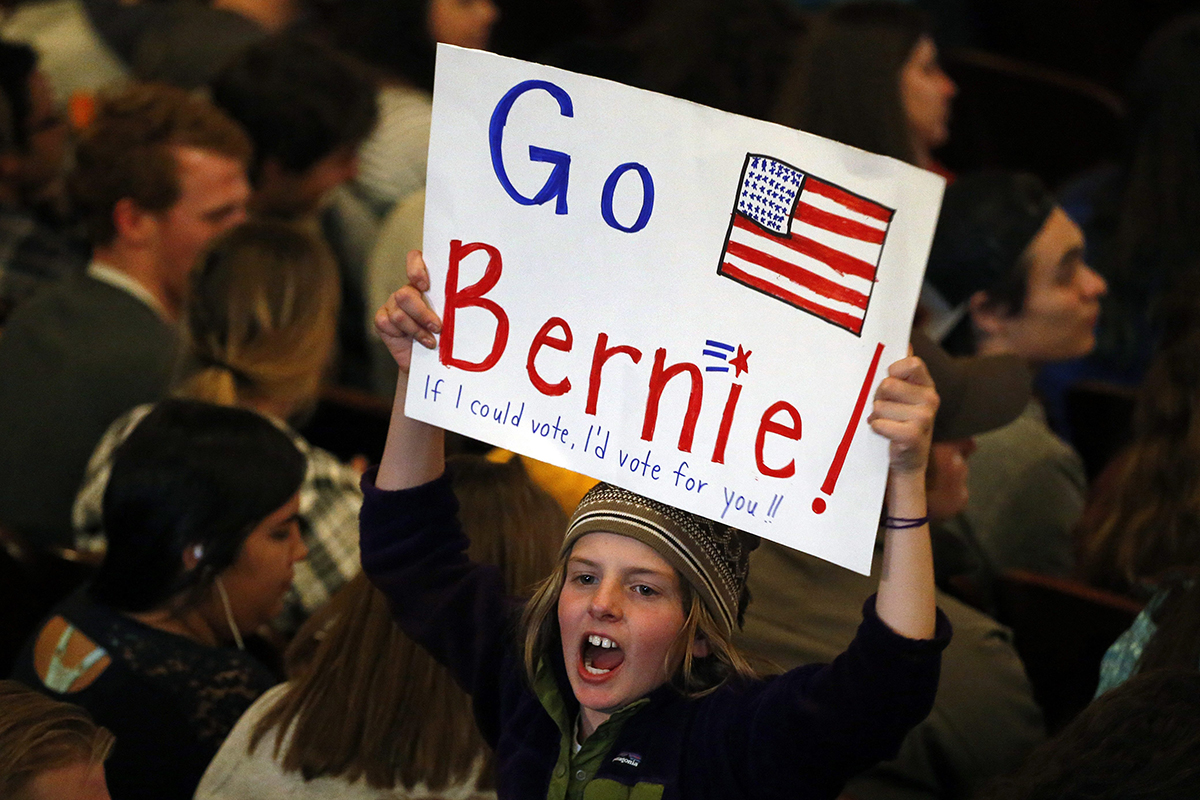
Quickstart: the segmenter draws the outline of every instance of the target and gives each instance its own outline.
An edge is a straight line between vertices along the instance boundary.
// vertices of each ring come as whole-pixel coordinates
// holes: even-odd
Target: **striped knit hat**
[[[609,484],[601,483],[591,489],[580,502],[569,524],[561,551],[567,554],[579,538],[589,533],[604,532],[628,536],[652,548],[677,570],[697,593],[727,635],[740,626],[748,597],[746,589],[750,552],[758,546],[758,537],[678,509]]]

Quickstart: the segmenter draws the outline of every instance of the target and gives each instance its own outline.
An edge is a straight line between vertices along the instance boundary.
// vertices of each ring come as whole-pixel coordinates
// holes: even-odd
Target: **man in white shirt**
[[[70,546],[70,510],[90,452],[109,424],[129,407],[160,398],[170,383],[177,355],[177,325],[191,269],[211,239],[244,219],[250,191],[246,176],[251,146],[239,126],[207,102],[168,86],[134,86],[102,103],[78,150],[70,191],[87,224],[94,254],[86,275],[49,287],[14,312],[0,340],[0,523],[37,547]]]

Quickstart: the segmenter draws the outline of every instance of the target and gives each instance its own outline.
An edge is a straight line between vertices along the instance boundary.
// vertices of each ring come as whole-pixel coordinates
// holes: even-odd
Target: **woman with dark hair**
[[[1093,586],[1146,599],[1176,578],[1200,573],[1200,311],[1194,291],[1188,294],[1192,308],[1172,320],[1141,388],[1134,415],[1134,439],[1102,474],[1074,534],[1079,549],[1078,568],[1080,576]]]
[[[122,743],[108,762],[108,779],[113,798],[191,798],[200,775],[242,712],[274,682],[269,670],[242,650],[242,639],[280,612],[295,562],[306,556],[297,523],[298,493],[306,463],[283,430],[251,411],[169,399],[157,405],[118,448],[103,503],[109,550],[91,586],[60,604],[26,646],[13,672],[16,678],[85,708]]]
[[[294,678],[263,695],[244,715],[205,774],[196,793],[197,800],[317,800],[321,798],[405,798],[495,798],[492,758],[472,715],[471,700],[439,663],[394,624],[386,597],[361,574],[305,625],[291,649],[308,655]],[[553,566],[567,517],[555,500],[531,481],[519,459],[497,464],[480,457],[464,456],[449,459],[446,465],[474,560],[499,567],[505,587],[515,596],[524,596]]]
[[[800,42],[788,76],[782,83],[773,121],[879,154],[890,156],[947,175],[932,155],[934,150],[947,142],[951,102],[958,89],[939,66],[936,48],[926,16],[914,6],[883,0],[839,4],[818,18],[810,32]]]
[[[1194,290],[1179,294],[1182,308],[1169,311],[1160,348],[1148,371],[1135,413],[1133,441],[1099,478],[1092,499],[1076,529],[1081,576],[1094,586],[1150,599],[1130,629],[1115,642],[1101,664],[1100,694],[1137,673],[1169,668],[1200,670],[1200,363],[1200,311]]]
[[[975,800],[1193,800],[1200,795],[1200,771],[1195,767],[1200,756],[1200,726],[1196,725],[1200,709],[1200,676],[1194,672],[1167,671],[1134,679],[1126,686],[1095,701],[1055,737],[1034,751],[1019,770],[989,787]]]

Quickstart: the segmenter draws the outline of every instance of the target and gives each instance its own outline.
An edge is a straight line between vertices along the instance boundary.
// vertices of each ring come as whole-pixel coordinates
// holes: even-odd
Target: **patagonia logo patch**
[[[640,763],[641,757],[639,754],[628,752],[622,752],[613,758],[611,762],[615,763],[624,764],[631,767],[638,767]]]

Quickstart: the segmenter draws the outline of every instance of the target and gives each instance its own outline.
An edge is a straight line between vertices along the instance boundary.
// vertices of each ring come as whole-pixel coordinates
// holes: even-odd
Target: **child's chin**
[[[581,704],[598,711],[606,711],[613,707],[620,708],[624,701],[619,696],[619,688],[607,682],[601,683],[584,681],[581,677],[573,681],[573,688],[577,699]]]
[[[633,702],[633,698],[615,698],[610,695],[599,697],[593,696],[589,697],[587,692],[582,699],[576,696],[581,705],[594,712],[609,715],[613,714],[625,707],[631,702]]]

